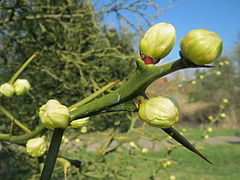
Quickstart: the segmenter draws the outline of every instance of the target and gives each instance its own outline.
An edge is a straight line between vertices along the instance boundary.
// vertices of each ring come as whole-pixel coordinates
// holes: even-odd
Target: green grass
[[[178,149],[172,153],[172,160],[176,161],[177,165],[170,166],[169,169],[178,179],[195,180],[205,180],[209,179],[214,180],[238,180],[240,177],[240,144],[230,144],[228,145],[211,145],[205,146],[205,149],[201,150],[203,154],[207,156],[213,163],[213,165],[207,163],[193,154],[189,152],[184,149]]]
[[[95,152],[90,152],[82,146],[74,147],[74,144],[69,142],[71,146],[66,146],[62,144],[61,154],[71,159],[81,160],[85,164],[91,162],[84,173],[88,174],[82,180],[95,180],[99,179],[104,180],[151,180],[151,178],[154,174],[154,180],[168,180],[170,175],[174,175],[177,180],[238,180],[240,177],[240,144],[210,145],[212,144],[200,144],[196,147],[214,164],[211,165],[193,153],[183,147],[177,146],[176,148],[172,148],[172,152],[167,156],[167,148],[162,148],[158,151],[150,152],[146,154],[141,153],[141,149],[139,148],[129,151],[127,147],[121,149],[116,152],[108,154],[104,159],[97,149]],[[190,140],[203,141],[201,137],[205,132],[206,128],[202,127],[197,128],[186,128],[184,135]],[[219,128],[213,129],[213,131],[208,133],[210,137],[221,136],[234,136],[238,130]],[[83,135],[86,142],[89,138],[91,142],[103,142],[108,135],[100,133],[91,133]],[[166,134],[157,128],[146,127],[144,130],[158,139],[162,139]],[[12,174],[8,173],[9,178],[5,174],[0,174],[0,180],[3,176],[6,179],[22,179],[18,176],[25,177],[24,175],[31,175],[30,171],[27,173],[17,172]],[[63,179],[63,171],[62,166],[57,165],[52,180]],[[73,180],[77,179],[77,168],[72,166],[69,172],[69,179]],[[136,140],[142,136],[141,134],[135,132],[129,135],[128,141]],[[170,160],[172,162],[170,166],[164,169],[163,164],[166,160]],[[120,132],[119,136],[125,136],[126,134]],[[178,131],[182,131],[182,127],[177,127]],[[28,165],[23,163],[23,166]],[[157,173],[156,170],[160,170]]]
[[[168,157],[166,149],[161,149],[157,152],[150,152],[147,154],[141,154],[140,149],[134,150],[130,156],[128,150],[121,150],[120,152],[109,154],[103,162],[98,163],[91,168],[97,168],[101,169],[96,173],[100,176],[105,176],[101,173],[109,173],[108,180],[115,179],[119,174],[119,179],[144,180],[150,179],[156,169],[160,169],[156,176],[155,175],[156,180],[167,180],[170,175],[174,175],[177,180],[238,180],[240,177],[240,144],[213,145],[206,144],[196,147],[214,164],[212,165],[203,160],[193,153],[183,147],[178,147],[172,151],[172,153]],[[190,140],[204,140],[200,137],[206,133],[204,126],[197,128],[186,128],[184,135]],[[79,152],[71,154],[67,153],[69,156],[92,161],[100,154],[94,152],[88,152],[84,150],[79,151]],[[221,136],[234,136],[237,130],[219,128],[207,133],[210,137]],[[145,130],[159,137],[165,136],[165,133],[156,128],[147,127]],[[166,158],[173,162],[168,168],[163,168],[162,164]],[[134,133],[129,136],[137,135],[131,138],[138,138],[139,134],[134,134]],[[100,134],[96,134],[96,140],[101,138]],[[144,159],[146,158],[155,159],[154,161]],[[90,137],[94,138],[94,133],[92,133]],[[176,128],[181,131],[182,128]],[[88,179],[96,179],[88,177]]]

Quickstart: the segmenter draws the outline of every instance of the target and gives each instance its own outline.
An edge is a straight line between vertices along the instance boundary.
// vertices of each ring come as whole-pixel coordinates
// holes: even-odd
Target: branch
[[[144,64],[143,60],[137,59],[137,69],[132,75],[128,81],[121,87],[107,95],[83,105],[76,109],[70,111],[71,119],[73,120],[77,118],[81,118],[94,115],[100,113],[105,110],[114,106],[130,101],[138,96],[144,96],[146,88],[154,81],[159,78],[165,75],[181,69],[195,67],[195,65],[187,63],[183,58],[178,60],[161,66],[149,65]]]
[[[33,138],[39,135],[40,134],[42,134],[48,130],[42,125],[39,125],[35,130],[30,133],[25,134],[23,135],[17,136],[13,136],[9,134],[0,134],[0,140],[5,141],[7,141],[18,144],[26,143],[28,140]]]

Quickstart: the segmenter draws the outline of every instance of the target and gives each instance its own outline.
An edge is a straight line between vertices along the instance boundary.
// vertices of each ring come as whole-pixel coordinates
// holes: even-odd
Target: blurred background
[[[196,179],[196,173],[200,173],[199,179],[236,179],[240,177],[239,164],[235,158],[239,157],[240,115],[240,23],[238,19],[240,15],[238,8],[240,4],[238,0],[227,1],[223,0],[162,0],[158,1],[152,0],[57,0],[0,0],[0,85],[8,81],[21,65],[35,52],[40,52],[36,58],[23,73],[20,78],[28,79],[32,87],[27,95],[0,99],[0,105],[5,107],[19,120],[33,130],[39,123],[38,108],[49,99],[58,99],[61,103],[69,106],[88,96],[110,82],[122,80],[105,94],[123,84],[135,69],[135,61],[138,56],[138,43],[143,34],[151,25],[161,22],[171,23],[176,29],[177,35],[177,41],[173,51],[156,65],[164,64],[179,58],[180,40],[192,29],[206,29],[217,32],[223,40],[224,48],[222,56],[213,64],[214,68],[191,69],[178,71],[157,80],[148,88],[147,93],[149,97],[161,95],[174,97],[179,103],[181,111],[181,121],[175,126],[184,134],[195,142],[202,142],[199,146],[209,157],[218,162],[219,167],[203,168],[204,163],[186,150],[173,143],[166,135],[157,129],[151,128],[142,123],[134,113],[123,113],[104,114],[91,117],[90,124],[85,132],[70,129],[67,133],[62,148],[62,155],[76,159],[86,164],[80,172],[75,166],[69,173],[69,179],[186,179]],[[0,178],[11,179],[33,179],[38,177],[34,158],[28,157],[23,148],[7,142],[0,142]],[[117,146],[116,150],[121,149],[123,144],[125,155],[111,154],[108,158],[106,149],[114,145],[106,145],[110,140],[112,136]],[[0,112],[0,133],[8,133],[11,122]],[[141,152],[150,164],[144,174],[138,169],[142,164],[141,157],[137,157]],[[98,163],[94,161],[95,167],[91,167],[92,158],[100,156],[105,146],[104,162]],[[62,170],[57,169],[54,178],[64,178]],[[15,126],[14,131],[15,135],[23,134],[19,128]],[[192,173],[181,170],[192,167],[193,163],[195,168]],[[223,144],[217,143],[220,137],[230,137],[222,140]],[[112,164],[114,160],[127,166]],[[143,148],[148,149],[149,153],[142,153]],[[51,132],[47,133],[46,138],[50,138]],[[164,153],[158,151],[164,147]],[[220,163],[219,158],[226,157]],[[223,167],[229,162],[229,168]],[[163,143],[171,142],[169,146]],[[221,148],[220,154],[215,154]],[[107,141],[102,144],[103,139]]]

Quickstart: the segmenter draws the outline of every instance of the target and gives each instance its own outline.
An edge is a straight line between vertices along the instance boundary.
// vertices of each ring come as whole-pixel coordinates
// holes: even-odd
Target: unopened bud
[[[215,60],[221,55],[223,46],[222,40],[218,35],[217,33],[213,32],[203,29],[197,29],[189,32],[181,41],[181,53],[185,58],[198,65],[202,65],[211,63]]]
[[[89,120],[89,117],[85,117],[87,118],[78,119],[71,122],[70,124],[72,128],[80,128],[88,124]]]
[[[27,153],[31,155],[33,157],[38,157],[42,156],[45,152],[47,147],[47,145],[44,139],[40,137],[38,138],[36,138],[28,140],[27,144],[26,145],[26,149]]]
[[[229,100],[225,98],[222,100],[224,104],[225,102],[226,104],[229,103]]]
[[[131,141],[129,144],[132,149],[137,149],[137,146],[135,142]]]
[[[86,134],[88,130],[87,126],[83,126],[82,128],[81,126],[80,132],[84,134],[85,132]]]
[[[61,104],[56,100],[52,99],[53,100],[49,100],[46,104],[41,106],[39,113],[39,114],[41,121],[45,127],[49,129],[56,128],[61,128],[65,129],[68,125],[70,118],[69,112],[67,107]]]
[[[176,41],[176,33],[175,29],[171,24],[167,23],[158,23],[150,28],[145,34],[143,38],[141,39],[140,44],[140,51],[142,58],[145,62],[145,64],[154,64],[159,62],[159,60],[163,58],[169,54],[173,47]]]
[[[146,154],[150,151],[146,148],[142,148],[141,151],[143,154]]]
[[[158,96],[160,97],[155,97],[145,101],[141,103],[138,113],[139,117],[144,121],[150,125],[153,126],[163,128],[168,128],[172,126],[174,124],[179,121],[179,112],[178,105],[171,99],[166,97]]]
[[[12,84],[9,83],[5,83],[1,85],[0,88],[0,96],[3,95],[7,97],[11,97],[14,93],[14,88]]]
[[[17,79],[13,85],[14,85],[14,87],[16,95],[21,95],[28,91],[30,88],[31,87],[29,81],[25,79]]]

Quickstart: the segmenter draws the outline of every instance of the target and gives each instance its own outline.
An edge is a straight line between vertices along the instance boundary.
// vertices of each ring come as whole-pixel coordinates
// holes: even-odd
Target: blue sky
[[[207,29],[211,31],[215,31],[223,39],[224,45],[224,49],[223,54],[224,54],[230,51],[236,42],[240,41],[240,4],[240,0],[188,0],[184,1],[176,0],[157,0],[154,2],[158,2],[159,6],[163,8],[170,6],[174,6],[166,10],[162,14],[159,18],[153,21],[153,25],[160,22],[167,22],[172,24],[176,28],[177,36],[177,40],[176,45],[170,54],[165,58],[169,61],[179,58],[178,53],[179,49],[180,41],[190,30],[195,29]],[[110,15],[106,21],[107,22],[114,22],[115,16]],[[133,21],[133,17],[126,12],[126,16]],[[148,9],[147,12],[151,13],[151,9]],[[105,2],[109,2],[109,0],[102,0]],[[149,27],[146,26],[146,31]],[[131,2],[131,0],[128,1]]]
[[[223,54],[228,53],[235,43],[240,41],[240,6],[240,0],[187,0],[186,2],[176,1],[171,3],[167,1],[161,1],[163,4],[176,6],[173,8],[171,8],[165,11],[162,16],[160,16],[158,20],[154,21],[157,22],[155,23],[164,21],[168,22],[175,26],[177,33],[177,42],[175,47],[169,56],[169,59],[175,59],[179,50],[180,41],[184,36],[188,32],[193,29],[198,29],[202,28],[207,29],[211,31],[215,31],[223,39],[224,45],[224,49]]]

